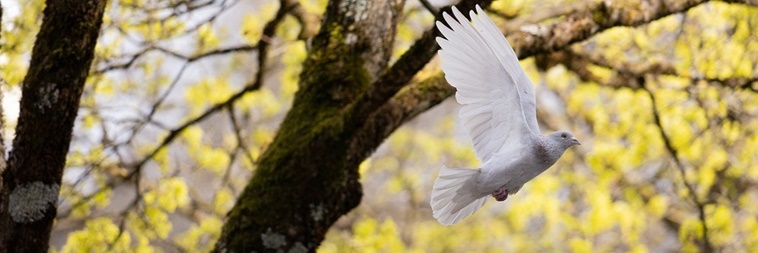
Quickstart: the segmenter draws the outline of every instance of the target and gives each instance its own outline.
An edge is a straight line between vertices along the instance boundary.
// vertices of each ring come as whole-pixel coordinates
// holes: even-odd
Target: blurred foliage
[[[674,73],[645,75],[645,88],[611,87],[599,81],[584,80],[562,64],[540,72],[531,58],[521,62],[537,87],[540,123],[544,132],[569,128],[584,144],[569,151],[556,165],[501,204],[491,201],[473,216],[453,227],[440,226],[430,215],[429,194],[438,169],[443,165],[474,167],[479,165],[468,140],[457,125],[457,107],[449,101],[398,129],[361,168],[364,197],[360,206],[335,224],[320,248],[320,252],[645,252],[700,251],[706,234],[711,245],[724,252],[757,252],[758,246],[758,96],[754,85],[737,89],[717,81],[733,78],[756,78],[758,72],[758,8],[714,2],[635,28],[612,28],[570,49],[612,63],[590,65],[589,71],[604,80],[612,76],[617,66],[633,69],[652,62],[673,67]],[[61,192],[59,215],[53,234],[54,252],[102,252],[209,251],[219,234],[225,215],[255,169],[255,161],[272,138],[293,97],[308,43],[298,37],[302,25],[292,16],[284,18],[273,38],[262,38],[262,28],[279,7],[277,2],[119,0],[111,1],[106,14],[93,68],[83,97]],[[9,85],[5,90],[16,89],[22,81],[44,3],[39,0],[5,2],[0,73]],[[192,121],[244,89],[260,68],[255,50],[191,58],[217,50],[252,44],[264,39],[272,43],[263,88],[250,92],[200,121]],[[433,17],[415,1],[408,1],[399,29],[393,59],[398,57],[433,23]],[[568,2],[510,0],[493,3],[494,12],[505,18],[533,14]],[[318,16],[324,11],[325,0],[300,0],[304,10]],[[440,71],[433,62],[418,76],[429,76]],[[667,136],[680,164],[674,160],[660,132]],[[705,223],[699,215],[698,204],[704,206]],[[15,119],[9,118],[8,131],[12,131]]]

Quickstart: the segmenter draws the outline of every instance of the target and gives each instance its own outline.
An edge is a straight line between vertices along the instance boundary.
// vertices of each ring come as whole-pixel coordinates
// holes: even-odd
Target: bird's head
[[[581,143],[575,138],[571,132],[565,130],[561,130],[553,133],[549,135],[549,138],[556,143],[558,143],[562,146],[566,148],[576,145],[581,145]]]

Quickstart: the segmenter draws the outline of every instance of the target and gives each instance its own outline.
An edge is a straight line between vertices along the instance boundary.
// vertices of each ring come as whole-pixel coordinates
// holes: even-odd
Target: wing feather
[[[497,46],[493,47],[498,56],[498,58],[512,78],[519,90],[520,94],[520,99],[524,115],[530,130],[538,135],[540,131],[536,116],[536,96],[533,84],[519,64],[517,55],[509,43],[491,19],[486,14],[479,5],[476,5],[476,11],[482,14],[477,16],[472,10],[470,15],[475,24],[482,28],[480,32],[488,37],[490,41],[495,41],[506,46]]]
[[[449,83],[456,88],[456,99],[462,106],[459,112],[459,116],[473,141],[474,149],[481,161],[485,163],[504,146],[508,146],[507,150],[517,150],[531,141],[529,134],[540,134],[536,121],[536,111],[534,105],[534,87],[522,69],[514,52],[507,41],[487,15],[477,6],[478,17],[473,11],[470,13],[473,26],[458,9],[453,8],[453,16],[443,12],[443,17],[449,27],[437,21],[437,27],[445,38],[436,38],[441,48],[439,52],[442,62],[441,66]]]

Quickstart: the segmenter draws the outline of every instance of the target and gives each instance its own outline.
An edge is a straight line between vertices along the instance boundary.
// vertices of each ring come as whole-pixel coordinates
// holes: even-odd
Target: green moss
[[[592,11],[592,13],[593,21],[597,24],[601,25],[605,25],[607,22],[608,12],[611,11],[607,5],[601,3],[596,9]]]
[[[324,92],[313,92],[309,89],[316,85],[319,91],[328,91],[328,95],[331,95],[331,100],[350,100],[365,89],[369,84],[371,77],[367,70],[364,69],[364,62],[361,56],[362,45],[348,44],[345,43],[347,30],[335,22],[326,25],[329,32],[326,38],[321,38],[318,42],[314,42],[314,47],[304,64],[304,69],[300,77],[301,83],[301,94],[324,95]]]
[[[361,57],[360,45],[346,44],[344,29],[335,23],[326,24],[329,34],[321,34],[315,39],[313,48],[304,63],[300,79],[300,88],[296,94],[293,103],[271,144],[260,158],[256,174],[240,196],[239,201],[230,212],[229,219],[237,222],[227,222],[223,233],[234,233],[239,235],[226,237],[231,248],[236,248],[240,245],[261,245],[261,234],[252,234],[256,231],[263,233],[264,226],[284,236],[303,235],[304,231],[295,231],[287,224],[307,221],[330,224],[342,213],[337,212],[344,204],[344,194],[351,176],[357,175],[356,168],[349,168],[344,159],[349,149],[346,136],[352,134],[346,132],[342,111],[368,88],[372,78]],[[314,219],[311,210],[314,203],[322,204],[318,220]],[[262,220],[258,218],[244,218],[251,213],[270,219],[280,219],[286,217],[290,221],[272,220]],[[281,205],[283,200],[288,205]],[[305,192],[309,195],[299,195]],[[296,240],[305,238],[292,238]]]

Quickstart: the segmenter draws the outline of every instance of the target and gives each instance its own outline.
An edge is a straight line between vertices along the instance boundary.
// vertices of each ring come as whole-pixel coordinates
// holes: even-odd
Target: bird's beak
[[[579,139],[574,138],[570,139],[577,145],[581,145],[581,143],[577,140]]]

